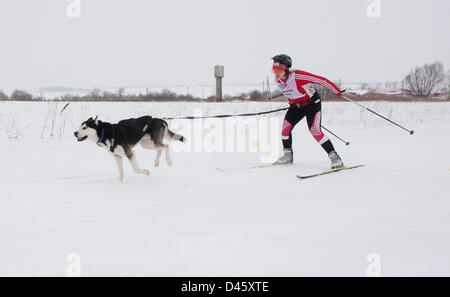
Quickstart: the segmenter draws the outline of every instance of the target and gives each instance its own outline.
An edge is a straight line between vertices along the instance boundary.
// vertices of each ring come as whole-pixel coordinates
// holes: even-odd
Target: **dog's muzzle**
[[[80,142],[86,140],[88,136],[80,137],[78,137],[78,132],[74,132],[74,136],[76,137],[78,142]]]

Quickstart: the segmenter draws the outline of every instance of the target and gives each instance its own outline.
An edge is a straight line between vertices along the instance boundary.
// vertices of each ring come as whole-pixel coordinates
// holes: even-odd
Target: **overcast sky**
[[[141,86],[203,84],[213,84],[213,66],[218,63],[225,66],[225,83],[258,83],[270,74],[271,62],[270,57],[284,52],[292,56],[295,67],[334,79],[341,79],[348,82],[401,80],[412,67],[437,60],[442,61],[447,71],[450,67],[450,0],[381,0],[381,18],[369,18],[366,12],[369,2],[365,0],[291,0],[221,0],[81,0],[81,18],[69,18],[66,11],[70,0],[0,0],[0,89],[20,88],[24,89],[51,86],[84,87]]]

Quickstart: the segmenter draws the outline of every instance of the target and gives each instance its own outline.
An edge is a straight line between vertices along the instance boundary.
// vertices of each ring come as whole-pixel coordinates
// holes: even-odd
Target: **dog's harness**
[[[114,153],[115,147],[115,131],[113,123],[112,125],[111,123],[112,135],[110,147],[110,151],[113,153]],[[101,134],[97,143],[97,145],[103,144],[107,145],[104,142],[105,128],[103,128]],[[146,131],[148,127],[147,123],[142,130],[143,134],[142,134],[141,138],[147,133]]]
[[[114,142],[115,144],[115,133],[113,125],[111,125],[112,132],[113,136],[111,140],[110,150],[113,154],[115,147]],[[104,140],[105,128],[103,128],[101,134],[101,135],[97,143],[97,145],[104,144],[106,144],[102,141]]]
[[[101,135],[97,143],[99,145],[101,143],[103,143],[103,141],[105,129],[103,127],[101,134]]]

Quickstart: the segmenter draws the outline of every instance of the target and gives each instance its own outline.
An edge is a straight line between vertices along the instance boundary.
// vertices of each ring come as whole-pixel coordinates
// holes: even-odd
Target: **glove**
[[[335,95],[338,96],[340,98],[342,98],[342,93],[346,92],[346,89],[343,90],[342,90],[337,94]]]

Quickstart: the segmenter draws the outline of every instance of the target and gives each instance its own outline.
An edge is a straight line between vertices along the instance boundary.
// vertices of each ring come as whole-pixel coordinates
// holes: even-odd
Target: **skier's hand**
[[[339,96],[337,97],[342,98],[342,93],[346,92],[346,89],[342,90],[335,96]]]

